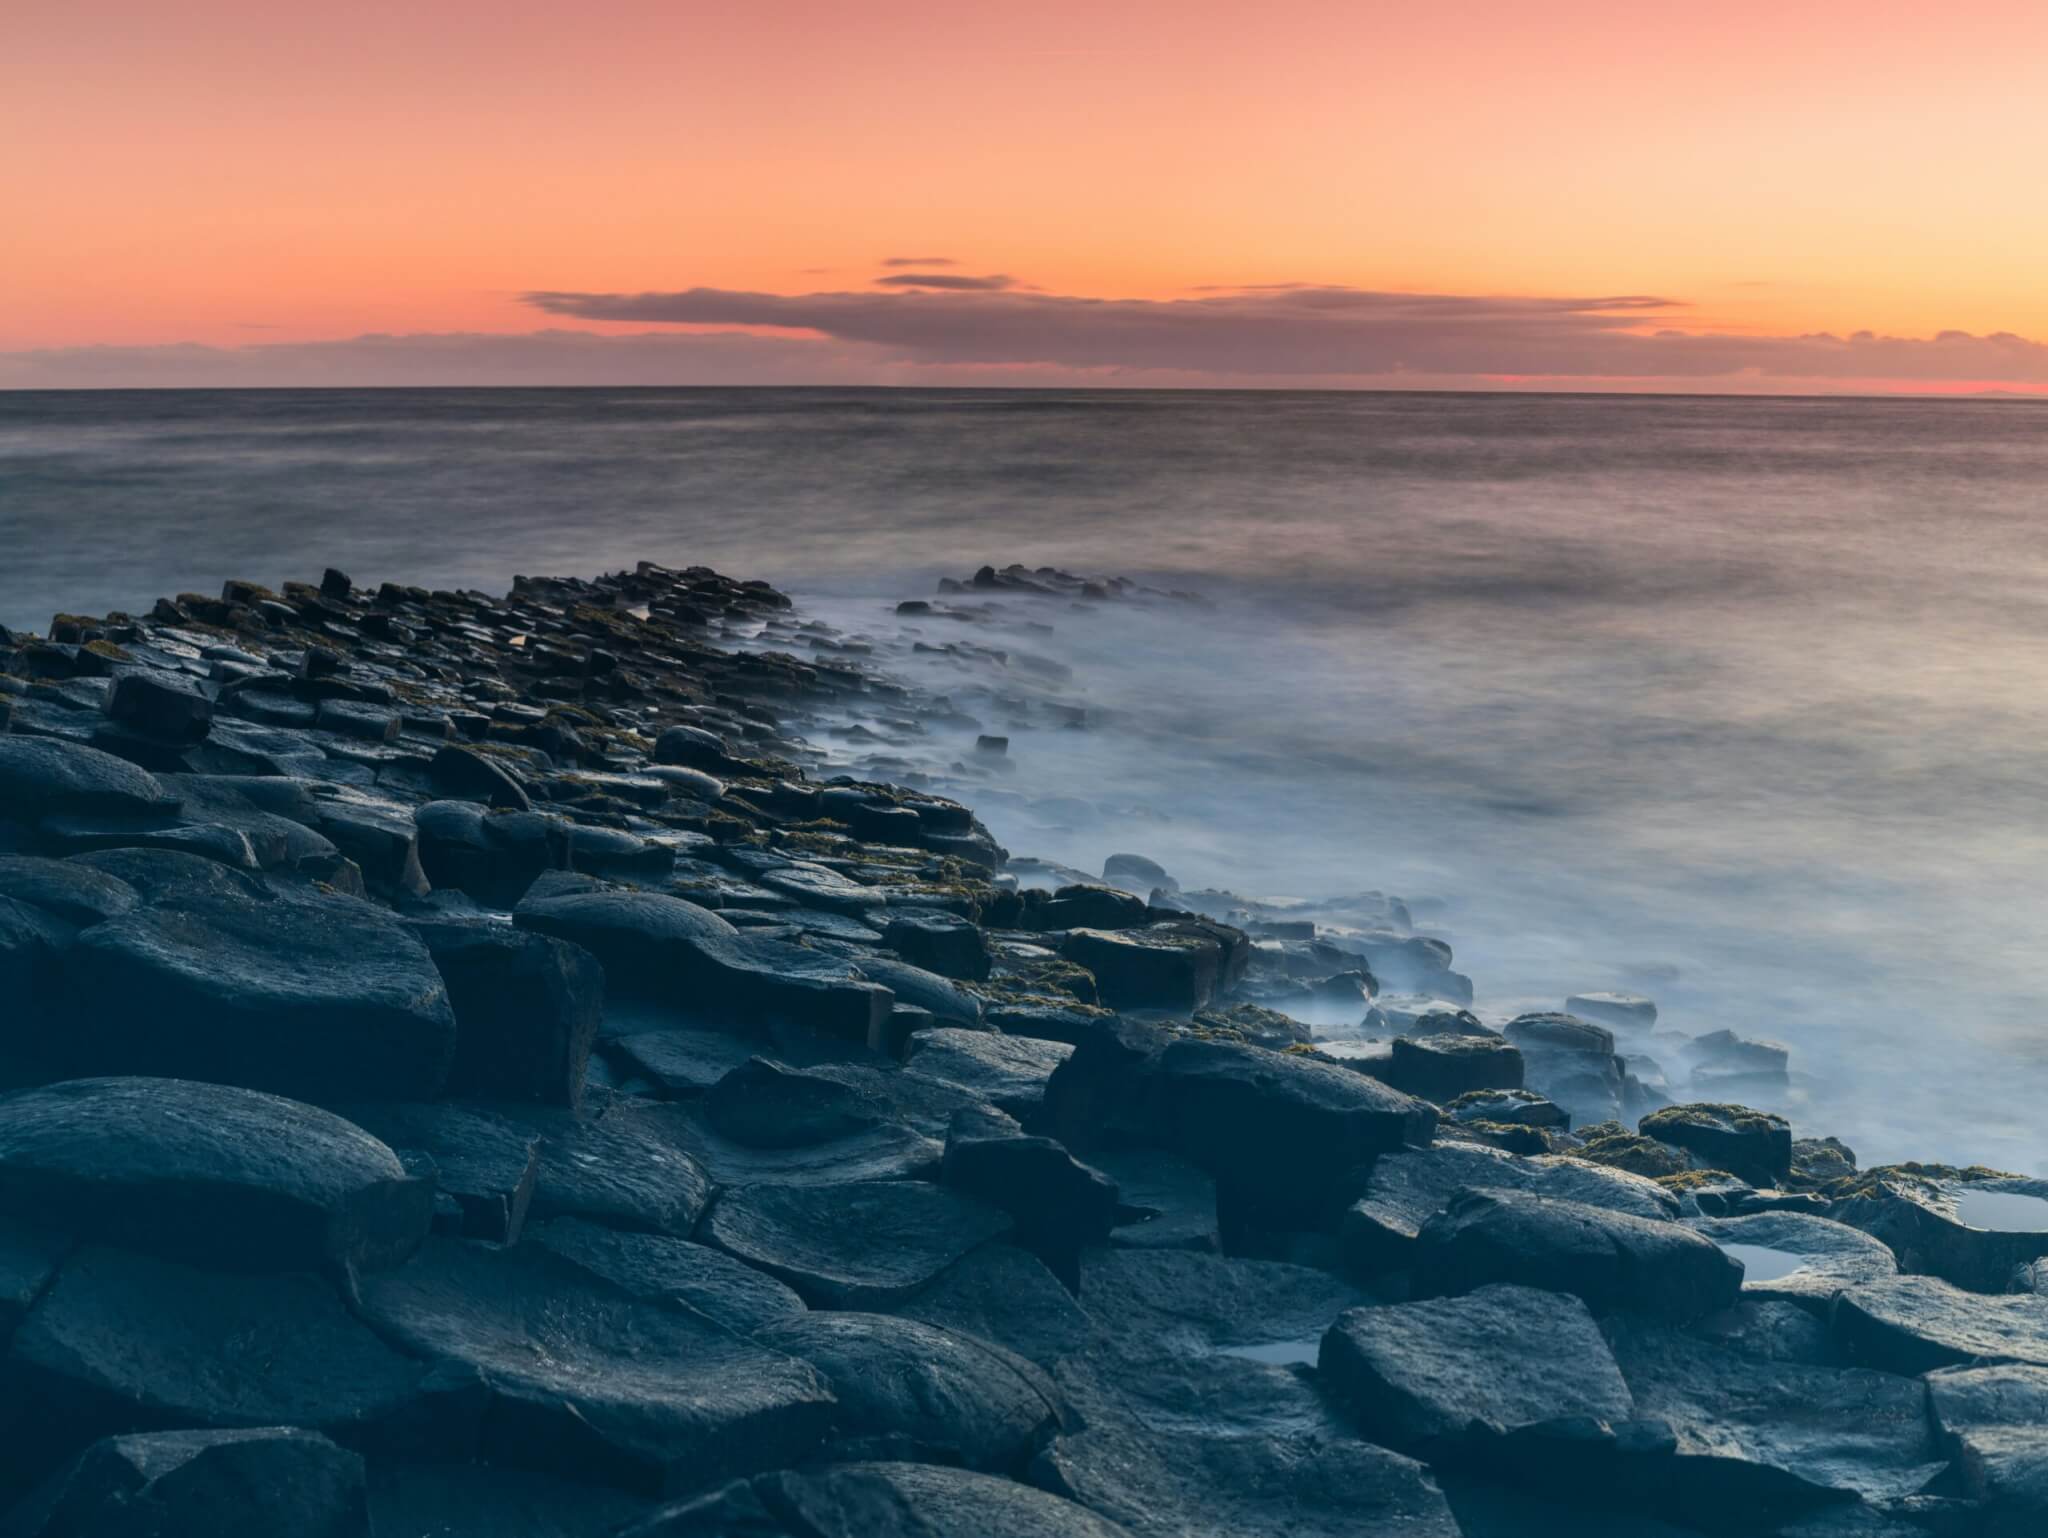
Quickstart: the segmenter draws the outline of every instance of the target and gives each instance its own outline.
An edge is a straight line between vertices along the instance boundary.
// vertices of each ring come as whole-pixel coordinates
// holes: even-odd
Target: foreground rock
[[[704,1223],[703,1238],[740,1260],[785,1281],[816,1308],[880,1309],[908,1298],[964,1255],[1006,1232],[1011,1225],[1007,1215],[922,1181],[880,1181],[822,1185],[763,1185],[744,1187],[721,1196]]]
[[[789,1356],[748,1343],[695,1315],[633,1297],[540,1247],[493,1250],[469,1242],[436,1239],[408,1267],[370,1279],[363,1288],[363,1312],[382,1332],[420,1356],[474,1373],[484,1389],[481,1451],[518,1466],[558,1469],[582,1478],[603,1477],[655,1493],[693,1489],[722,1477],[799,1459],[823,1436],[832,1404],[831,1391],[814,1371]]]
[[[353,1124],[317,1109],[273,1096],[187,1081],[130,1078],[77,1081],[0,1097],[0,1211],[25,1220],[224,1267],[261,1270],[380,1267],[403,1261],[425,1235],[432,1211],[432,1185],[409,1175],[392,1150]]]
[[[1632,1418],[1634,1401],[1586,1304],[1566,1294],[1493,1284],[1457,1298],[1352,1310],[1340,1316],[1321,1341],[1318,1373],[1350,1407],[1371,1439],[1442,1462],[1484,1457],[1490,1444],[1519,1431],[1574,1417],[1609,1426]]]
[[[621,1531],[617,1538],[877,1538],[886,1533],[911,1538],[1115,1538],[1128,1531],[1058,1497],[1000,1478],[959,1469],[912,1463],[828,1465],[815,1470],[765,1475],[670,1509]]]
[[[1421,1229],[1416,1246],[1415,1286],[1423,1296],[1464,1292],[1495,1282],[1509,1282],[1577,1295],[1597,1312],[1636,1308],[1679,1323],[1699,1318],[1733,1304],[1741,1288],[1742,1266],[1709,1240],[1677,1224],[1644,1219],[1580,1203],[1502,1191],[1474,1191],[1463,1195]]]
[[[95,1444],[12,1515],[7,1531],[24,1538],[209,1538],[224,1531],[291,1534],[296,1538],[370,1538],[363,1459],[322,1436],[288,1427],[247,1431],[175,1431],[114,1437]]]

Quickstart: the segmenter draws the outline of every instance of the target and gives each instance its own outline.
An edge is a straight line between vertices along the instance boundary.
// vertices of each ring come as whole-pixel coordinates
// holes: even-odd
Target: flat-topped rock
[[[803,1299],[789,1286],[706,1245],[667,1235],[621,1231],[574,1218],[559,1218],[530,1227],[522,1242],[543,1248],[639,1300],[680,1304],[745,1336],[805,1311]]]
[[[64,814],[134,816],[175,814],[179,804],[152,774],[121,758],[84,745],[53,738],[0,734],[0,815],[23,821]]]
[[[969,1470],[914,1463],[845,1464],[760,1476],[671,1508],[621,1530],[615,1538],[881,1538],[884,1534],[906,1538],[1128,1538],[1128,1531],[1067,1500],[1010,1480]]]
[[[1117,1183],[1120,1206],[1117,1224],[1110,1236],[1111,1245],[1133,1248],[1182,1248],[1211,1252],[1221,1249],[1214,1178],[1201,1169],[1178,1157],[1154,1149],[1092,1150],[1088,1161]]]
[[[897,1314],[991,1341],[1045,1368],[1084,1348],[1094,1327],[1071,1293],[1036,1255],[1010,1244],[996,1241],[968,1253],[941,1272],[937,1278],[892,1310]]]
[[[882,1309],[908,1298],[961,1256],[1009,1230],[1011,1219],[997,1210],[921,1181],[884,1181],[810,1185],[753,1185],[723,1193],[705,1220],[701,1236],[738,1259],[784,1280],[818,1308]]]
[[[1836,1215],[1886,1243],[1898,1257],[1902,1271],[1935,1276],[1976,1292],[2005,1292],[2018,1269],[2048,1255],[2048,1181],[2014,1178],[1945,1178],[1901,1171],[1879,1177],[1865,1190],[1838,1204]]]
[[[1340,1315],[1321,1340],[1318,1374],[1351,1410],[1372,1440],[1435,1460],[1482,1455],[1489,1443],[1516,1431],[1569,1417],[1610,1425],[1633,1418],[1634,1402],[1592,1315],[1576,1296],[1511,1285],[1489,1285],[1460,1297],[1354,1309]]]
[[[1645,1476],[1672,1481],[1672,1514],[1704,1510],[1734,1516],[1745,1511],[1781,1512],[1844,1498],[1891,1499],[1916,1493],[1941,1471],[1944,1461],[1928,1425],[1926,1385],[1890,1373],[1765,1360],[1725,1350],[1639,1317],[1615,1316],[1601,1325],[1635,1401],[1637,1416],[1663,1421],[1676,1436],[1675,1469]]]
[[[809,1363],[829,1382],[837,1402],[832,1439],[842,1455],[896,1457],[940,1462],[993,1472],[1021,1473],[1039,1443],[1057,1424],[1056,1395],[1048,1378],[993,1343],[905,1317],[836,1311],[794,1315],[756,1331],[757,1342]]]
[[[16,1468],[45,1467],[103,1437],[169,1425],[213,1429],[298,1426],[357,1441],[404,1420],[417,1438],[428,1375],[420,1363],[397,1353],[350,1313],[329,1283],[305,1273],[262,1275],[205,1271],[126,1251],[90,1247],[71,1256],[16,1332],[0,1380],[0,1410],[14,1427]],[[452,1404],[435,1414],[436,1429],[459,1447],[465,1433],[451,1421]]]
[[[1789,1123],[1777,1115],[1737,1105],[1700,1103],[1664,1107],[1640,1119],[1640,1133],[1695,1155],[1703,1167],[1726,1170],[1756,1185],[1775,1186],[1790,1174],[1792,1139]]]
[[[1676,1198],[1648,1178],[1566,1157],[1524,1157],[1472,1144],[1440,1143],[1427,1148],[1399,1150],[1376,1161],[1343,1219],[1340,1234],[1345,1262],[1358,1275],[1369,1276],[1410,1266],[1423,1224],[1446,1208],[1460,1191],[1470,1188],[1518,1190],[1652,1219],[1677,1218],[1680,1206]]]
[[[597,1116],[556,1116],[534,1121],[545,1133],[539,1174],[530,1211],[534,1220],[576,1216],[622,1229],[689,1235],[710,1200],[712,1180],[693,1152],[693,1124],[682,1106],[619,1099]]]
[[[1293,1435],[1154,1428],[1134,1419],[1097,1416],[1083,1430],[1060,1436],[1046,1449],[1032,1475],[1038,1483],[1146,1538],[1352,1538],[1361,1534],[1400,1534],[1404,1538],[1462,1538],[1461,1530],[1432,1473],[1421,1464],[1387,1449],[1337,1435]]]
[[[2048,1367],[2048,1296],[2026,1293],[1995,1297],[1971,1293],[1933,1277],[1903,1275],[1850,1288],[1836,1297],[1831,1317],[1835,1337],[1849,1361],[1897,1373],[1923,1373],[1937,1368],[1983,1362],[2015,1362]]]
[[[68,1082],[0,1097],[0,1212],[214,1267],[265,1270],[385,1266],[405,1259],[426,1233],[434,1202],[431,1184],[411,1178],[391,1148],[358,1126],[322,1110],[267,1094],[188,1080],[116,1078]]]
[[[18,1538],[204,1538],[223,1533],[290,1534],[295,1538],[370,1538],[363,1458],[312,1431],[280,1427],[241,1431],[169,1431],[113,1437],[97,1442],[8,1517],[7,1531]]]
[[[1370,1301],[1366,1293],[1328,1272],[1283,1262],[1206,1254],[1187,1250],[1134,1250],[1113,1248],[1089,1251],[1081,1257],[1079,1299],[1105,1339],[1119,1354],[1133,1357],[1226,1356],[1249,1362],[1313,1362],[1324,1333],[1341,1312]]]
[[[92,926],[136,907],[140,897],[125,881],[74,861],[26,855],[0,855],[0,896],[39,909],[65,924],[79,929]]]
[[[339,1113],[404,1156],[423,1156],[433,1167],[432,1191],[443,1203],[454,1202],[460,1221],[448,1226],[466,1236],[504,1244],[519,1241],[538,1180],[542,1134],[534,1127],[498,1114],[485,1107],[442,1102],[385,1102],[338,1107]]]
[[[1992,1538],[2018,1538],[2040,1532],[2048,1521],[2048,1369],[2036,1366],[2004,1365],[1987,1367],[1943,1369],[1927,1376],[1933,1422],[1953,1454],[1963,1492],[1982,1503],[1986,1533]]]
[[[595,957],[577,945],[495,923],[441,922],[418,923],[413,927],[445,983],[457,1026],[456,1051],[448,1076],[447,1093],[468,1098],[522,1100],[574,1108],[580,1103],[588,1058],[603,1012],[605,975]]]
[[[365,1283],[362,1310],[380,1331],[418,1355],[476,1373],[487,1396],[482,1449],[486,1455],[531,1468],[559,1469],[656,1493],[697,1488],[726,1476],[797,1460],[822,1436],[833,1400],[816,1372],[788,1356],[756,1346],[692,1313],[633,1297],[541,1247],[487,1248],[468,1241],[433,1239],[410,1264]]]
[[[1065,1043],[958,1028],[938,1028],[914,1033],[908,1043],[907,1071],[961,1088],[1028,1124],[1042,1109],[1046,1087],[1053,1073],[1075,1050]]]
[[[433,1098],[444,1084],[456,1046],[456,1026],[444,983],[424,947],[388,911],[356,899],[312,893],[272,899],[179,883],[144,905],[82,932],[63,958],[64,977],[73,998],[70,1048],[83,1072],[138,1073],[211,1080],[327,1103],[348,1099]]]
[[[1270,1220],[1322,1220],[1339,1197],[1340,1183],[1353,1168],[1408,1145],[1428,1142],[1436,1121],[1434,1108],[1351,1069],[1310,1057],[1221,1042],[1186,1039],[1169,1044],[1148,1066],[1161,1139],[1168,1148],[1207,1170]]]
[[[1792,1301],[1825,1314],[1836,1293],[1846,1288],[1896,1275],[1897,1263],[1889,1248],[1853,1227],[1816,1216],[1790,1212],[1767,1212],[1738,1217],[1693,1220],[1690,1225],[1744,1265],[1743,1296],[1748,1299]]]
[[[1422,1227],[1415,1250],[1414,1277],[1418,1296],[1462,1293],[1499,1281],[1576,1294],[1598,1313],[1630,1309],[1682,1323],[1732,1305],[1740,1291],[1742,1268],[1709,1240],[1676,1223],[1646,1219],[1586,1204],[1503,1190],[1468,1190]]]

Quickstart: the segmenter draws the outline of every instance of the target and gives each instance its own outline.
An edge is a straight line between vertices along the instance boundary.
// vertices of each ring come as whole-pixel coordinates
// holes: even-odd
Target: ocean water
[[[503,590],[515,572],[589,574],[647,558],[770,579],[837,624],[890,632],[893,604],[986,562],[1044,563],[1200,591],[1208,605],[1046,606],[1030,635],[1090,702],[1092,730],[1015,734],[1012,771],[972,798],[1011,848],[1092,868],[1118,849],[1152,855],[1188,884],[1303,897],[1379,888],[1411,897],[1477,983],[1483,1010],[1558,1006],[1567,991],[1639,987],[1679,1032],[1727,1029],[1792,1045],[1796,1131],[1839,1133],[1870,1158],[1973,1159],[2031,1172],[2048,1162],[2048,410],[2028,403],[1448,395],[584,390],[0,394],[0,623],[40,629],[55,610],[145,609],[158,594],[320,574]]]

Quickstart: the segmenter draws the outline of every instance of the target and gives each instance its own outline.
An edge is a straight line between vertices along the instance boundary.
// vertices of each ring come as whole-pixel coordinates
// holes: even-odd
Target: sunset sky
[[[1726,0],[1698,7],[1610,0],[1304,0],[882,5],[775,3],[286,3],[24,0],[0,26],[0,384],[711,382],[1449,385],[1728,389],[2048,389],[2047,5],[2040,0]]]

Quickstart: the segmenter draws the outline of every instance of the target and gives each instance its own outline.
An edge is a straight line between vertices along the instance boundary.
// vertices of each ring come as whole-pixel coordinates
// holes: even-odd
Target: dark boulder
[[[1447,1207],[1460,1192],[1469,1188],[1522,1190],[1653,1219],[1677,1218],[1679,1201],[1649,1179],[1567,1158],[1521,1158],[1497,1150],[1466,1144],[1440,1143],[1426,1149],[1405,1149],[1382,1157],[1373,1166],[1343,1219],[1340,1233],[1346,1266],[1358,1275],[1369,1276],[1410,1266],[1422,1226]]]
[[[1836,1293],[1848,1287],[1885,1279],[1897,1273],[1896,1259],[1883,1244],[1854,1228],[1825,1218],[1797,1212],[1762,1212],[1744,1216],[1695,1220],[1691,1225],[1745,1265],[1744,1299],[1793,1301],[1825,1315]]]
[[[761,1476],[675,1506],[621,1530],[614,1538],[1129,1538],[1128,1531],[1058,1497],[1005,1478],[944,1466],[894,1462],[838,1465]]]
[[[429,802],[414,810],[421,869],[434,888],[458,889],[488,907],[509,908],[518,903],[540,877],[549,872],[565,869],[568,863],[569,829],[558,819],[526,810],[489,810],[466,799]]]
[[[261,1275],[204,1271],[126,1251],[90,1248],[72,1255],[16,1332],[0,1380],[0,1424],[11,1426],[10,1465],[23,1472],[50,1468],[60,1459],[105,1436],[173,1427],[220,1429],[300,1426],[353,1442],[406,1431],[426,1451],[428,1427],[453,1452],[467,1439],[453,1400],[427,1415],[428,1380],[423,1366],[393,1350],[351,1314],[330,1284],[305,1272]]]
[[[1161,1144],[1212,1173],[1228,1197],[1239,1198],[1272,1222],[1319,1225],[1340,1211],[1343,1184],[1352,1169],[1408,1145],[1428,1142],[1436,1122],[1433,1108],[1353,1070],[1312,1057],[1223,1042],[1190,1039],[1173,1042],[1146,1066]]]
[[[748,1148],[766,1149],[808,1146],[848,1136],[873,1125],[882,1118],[876,1101],[858,1089],[818,1073],[796,1070],[769,1059],[754,1056],[726,1073],[704,1094],[702,1107],[705,1123],[722,1137]]]
[[[949,978],[976,981],[987,980],[993,963],[984,931],[973,922],[948,913],[906,913],[892,916],[882,935],[883,943],[910,964]]]
[[[963,1255],[1010,1230],[1011,1220],[998,1210],[921,1181],[883,1181],[809,1185],[755,1185],[723,1193],[705,1220],[701,1237],[742,1261],[788,1282],[816,1308],[887,1308],[911,1296]]]
[[[1101,1003],[1117,1009],[1153,1008],[1191,1010],[1205,1007],[1228,983],[1232,952],[1213,930],[1223,928],[1189,922],[1120,930],[1078,928],[1070,932],[1060,948],[1061,956],[1093,973]]]
[[[1078,1251],[1107,1237],[1119,1214],[1119,1195],[1114,1181],[1098,1170],[1075,1160],[1063,1145],[1050,1138],[1025,1135],[1017,1123],[1000,1112],[969,1110],[956,1113],[946,1141],[941,1177],[949,1188],[1010,1214],[1015,1222],[1017,1241],[1036,1252],[1064,1280],[1075,1280]]]
[[[1644,1135],[1694,1154],[1704,1168],[1725,1170],[1754,1185],[1775,1186],[1789,1175],[1792,1141],[1789,1123],[1782,1117],[1741,1106],[1703,1103],[1665,1107],[1642,1118],[1638,1130]]]
[[[1981,1504],[1984,1538],[2030,1538],[2048,1528],[2048,1369],[2036,1366],[2007,1365],[1939,1370],[1927,1376],[1932,1413],[1944,1447],[1952,1455],[1963,1492]]]
[[[1441,1105],[1471,1091],[1521,1089],[1525,1068],[1520,1050],[1504,1041],[1475,1036],[1441,1035],[1417,1039],[1398,1037],[1392,1041],[1389,1062],[1376,1074],[1398,1090]]]
[[[413,925],[446,986],[456,1023],[456,1048],[447,1083],[448,1094],[481,1099],[500,1099],[575,1107],[581,1102],[586,1065],[603,1011],[605,974],[595,957],[575,944],[497,924],[438,921]]]
[[[793,1288],[708,1246],[673,1236],[621,1231],[573,1218],[560,1218],[530,1227],[523,1242],[549,1250],[576,1267],[640,1300],[683,1305],[742,1335],[750,1335],[767,1326],[805,1311],[806,1306]]]
[[[917,1032],[908,1041],[906,1069],[910,1074],[959,1088],[1030,1124],[1039,1118],[1049,1080],[1074,1049],[1063,1043],[955,1028],[937,1028]]]
[[[179,674],[138,670],[117,674],[107,695],[106,712],[110,718],[139,733],[176,742],[195,742],[203,739],[211,728],[214,701],[191,680]]]
[[[1150,916],[1145,899],[1110,886],[1082,884],[1063,887],[1035,911],[1035,927],[1051,930],[1087,928],[1113,930],[1136,928],[1145,924]]]
[[[529,811],[533,808],[528,792],[504,763],[472,748],[451,744],[435,751],[429,772],[436,787],[447,795],[473,801],[482,801],[493,807]]]
[[[1651,1220],[1581,1203],[1501,1190],[1467,1192],[1422,1227],[1415,1250],[1414,1275],[1418,1296],[1462,1293],[1493,1282],[1507,1282],[1576,1294],[1598,1313],[1631,1309],[1683,1323],[1731,1306],[1740,1292],[1742,1268],[1710,1241],[1675,1223]]]
[[[1833,1501],[1893,1499],[1916,1493],[1941,1471],[1943,1461],[1928,1427],[1926,1385],[1886,1373],[1777,1361],[1726,1350],[1642,1318],[1616,1316],[1602,1325],[1640,1417],[1664,1423],[1677,1439],[1673,1457],[1639,1471],[1670,1515],[1712,1512],[1715,1526],[1749,1531],[1769,1518]]]
[[[787,1356],[752,1344],[690,1312],[633,1297],[541,1247],[498,1249],[458,1240],[432,1239],[408,1266],[367,1280],[362,1295],[363,1314],[384,1334],[418,1355],[477,1376],[485,1394],[481,1450],[486,1457],[530,1468],[559,1470],[655,1493],[684,1490],[803,1457],[822,1434],[833,1401],[817,1373]]]
[[[832,1441],[842,1456],[888,1457],[952,1464],[994,1472],[1019,1473],[1057,1421],[1056,1393],[1048,1379],[1028,1363],[992,1343],[908,1318],[852,1312],[818,1312],[795,1315],[759,1330],[754,1338],[762,1345],[812,1364],[828,1382],[837,1401]]]
[[[363,1459],[316,1432],[282,1427],[239,1431],[171,1431],[112,1437],[94,1444],[7,1519],[9,1538],[220,1538],[227,1534],[289,1534],[293,1538],[370,1538]]]
[[[167,816],[178,811],[178,803],[153,775],[124,760],[93,748],[52,738],[9,734],[0,737],[0,815],[24,821],[55,815]]]
[[[2048,1296],[2026,1293],[1992,1297],[1968,1292],[1931,1276],[1899,1276],[1850,1288],[1837,1296],[1831,1314],[1831,1327],[1844,1356],[1851,1362],[1896,1373],[1916,1374],[1947,1366],[2003,1362],[2048,1366]]]
[[[2048,1182],[2016,1178],[1938,1179],[1905,1170],[1876,1178],[1854,1196],[1837,1204],[1834,1215],[1883,1241],[1898,1257],[1902,1270],[1936,1276],[1969,1290],[1994,1293],[2006,1290],[2016,1269],[2048,1256]]]
[[[528,1118],[545,1135],[531,1218],[580,1217],[621,1229],[689,1235],[711,1198],[711,1180],[693,1152],[694,1126],[687,1110],[678,1106],[619,1099],[597,1116],[573,1117],[563,1113],[545,1113]]]
[[[445,987],[426,950],[390,913],[360,900],[311,892],[275,899],[179,885],[158,899],[83,932],[62,961],[74,1011],[72,1046],[82,1072],[142,1073],[213,1080],[318,1101],[381,1098],[430,1098],[441,1091],[456,1047],[456,1027]]]
[[[945,1269],[938,1277],[892,1311],[900,1315],[987,1340],[1047,1368],[1087,1346],[1094,1326],[1065,1285],[1032,1252],[998,1241],[973,1250]]]
[[[1633,1418],[1632,1396],[1586,1304],[1569,1295],[1512,1285],[1488,1285],[1463,1296],[1350,1310],[1340,1316],[1321,1340],[1317,1374],[1353,1413],[1372,1440],[1440,1462],[1485,1457],[1492,1445],[1512,1433],[1573,1416],[1610,1426]]]
[[[447,1103],[390,1102],[381,1104],[342,1106],[340,1113],[404,1156],[422,1156],[433,1168],[433,1187],[440,1201],[453,1203],[460,1220],[436,1226],[491,1242],[512,1243],[519,1240],[537,1183],[542,1139],[535,1130],[480,1108]]]
[[[432,1185],[410,1178],[391,1148],[339,1116],[275,1096],[199,1082],[121,1077],[68,1082],[0,1097],[0,1213],[210,1265],[255,1271],[394,1265],[412,1252],[426,1232],[433,1201]]]

